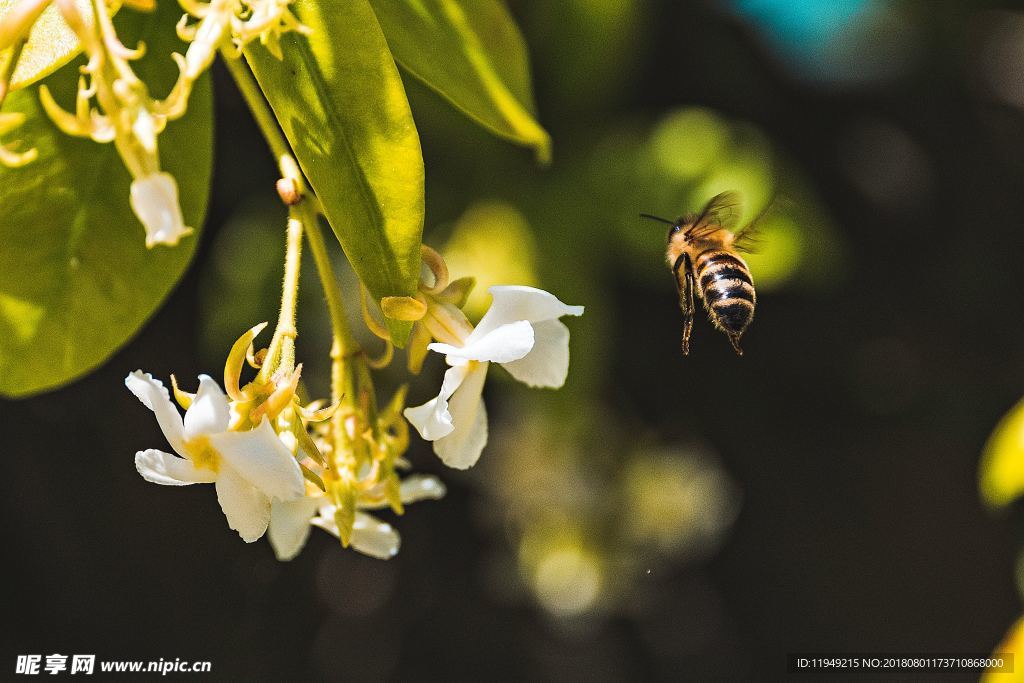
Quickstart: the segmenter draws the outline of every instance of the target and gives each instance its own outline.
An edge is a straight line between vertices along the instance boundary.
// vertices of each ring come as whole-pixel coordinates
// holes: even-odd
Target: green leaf
[[[980,469],[980,487],[983,499],[992,507],[1002,507],[1008,505],[1024,493],[1024,401],[1020,401],[998,424],[987,442],[983,454]]]
[[[55,128],[41,110],[35,90],[12,93],[4,108],[27,113],[28,120],[18,134],[40,151],[37,161],[17,170],[0,170],[0,394],[22,396],[59,386],[96,367],[127,341],[156,309],[184,273],[199,235],[185,238],[179,246],[145,249],[145,231],[128,206],[130,178],[113,146],[66,136]],[[212,168],[212,100],[208,78],[201,80],[193,92],[187,116],[170,124],[160,138],[162,166],[177,177],[186,222],[198,230],[203,223]],[[155,95],[163,96],[174,82],[178,70],[168,53],[182,49],[173,28],[180,12],[173,3],[160,3],[160,10],[150,16],[126,11],[118,24],[124,39],[142,37],[148,44],[148,56],[136,64]],[[73,68],[53,73],[46,81],[54,95],[71,103],[78,75]]]
[[[293,6],[302,22],[313,30],[309,37],[290,32],[280,40],[284,60],[277,60],[263,47],[255,44],[245,54],[290,144],[352,266],[378,304],[384,296],[414,296],[420,270],[420,244],[424,213],[424,170],[419,140],[401,79],[375,15],[366,0],[299,0]],[[385,319],[395,344],[402,347],[411,330],[412,322]]]
[[[12,89],[22,88],[45,77],[70,61],[80,52],[79,39],[63,19],[55,6],[51,5],[39,17],[34,25],[20,57],[11,82]],[[77,6],[86,20],[92,20],[91,0],[75,0]],[[19,0],[0,0],[0,22],[5,17]],[[111,13],[115,12],[118,8],[114,6]]]
[[[497,135],[533,148],[542,164],[550,160],[550,136],[535,120],[527,48],[517,26],[501,0],[370,0],[396,59],[402,67],[447,99],[456,107]]]

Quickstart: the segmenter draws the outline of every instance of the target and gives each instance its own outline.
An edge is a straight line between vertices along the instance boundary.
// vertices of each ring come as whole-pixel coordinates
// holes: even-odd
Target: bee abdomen
[[[756,295],[748,268],[740,258],[726,251],[711,251],[698,256],[697,265],[699,288],[709,314],[716,326],[733,335],[740,335],[752,320],[756,301]]]
[[[709,310],[711,317],[716,324],[725,331],[731,334],[741,334],[752,321],[754,310],[754,302],[738,299],[716,302],[720,305],[712,305]]]

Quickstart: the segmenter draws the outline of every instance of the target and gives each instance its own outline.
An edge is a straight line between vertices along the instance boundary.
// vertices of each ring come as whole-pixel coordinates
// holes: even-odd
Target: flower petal
[[[462,347],[441,343],[432,343],[427,347],[432,350],[459,359],[505,363],[520,359],[527,355],[534,346],[535,337],[533,326],[525,319],[499,326],[483,336],[470,335]]]
[[[258,426],[252,430],[243,432],[227,432],[209,435],[210,442],[229,466],[224,469],[234,469],[243,478],[268,496],[284,500],[291,500],[304,495],[305,489],[303,477],[297,461],[272,428],[269,420],[262,420]]]
[[[331,504],[320,505],[316,516],[310,520],[310,524],[318,527],[330,533],[335,536],[341,538],[336,524],[334,520],[334,515],[337,508]]]
[[[322,495],[317,497],[304,497],[290,501],[276,500],[272,502],[268,536],[277,558],[282,561],[289,560],[296,556],[306,543],[311,527],[310,522],[318,507],[322,505],[325,499]]]
[[[523,286],[491,286],[488,291],[492,294],[493,301],[490,307],[467,341],[466,346],[506,323],[523,320],[535,323],[556,319],[565,315],[579,316],[583,314],[584,306],[570,306],[563,303],[550,293],[536,288]]]
[[[215,485],[219,502],[231,528],[239,533],[242,539],[248,543],[258,540],[266,531],[269,523],[271,511],[271,499],[230,467],[222,466]]]
[[[184,431],[182,419],[177,409],[171,401],[167,390],[159,380],[154,379],[151,375],[140,370],[136,370],[127,376],[125,380],[126,387],[148,408],[154,412],[162,431],[172,448],[178,453],[184,455]]]
[[[446,495],[446,488],[439,478],[429,475],[410,475],[401,481],[399,491],[400,500],[404,504],[409,504],[425,500],[439,500]],[[391,508],[390,500],[374,499],[369,502],[363,500],[358,503],[358,510],[379,510]]]
[[[533,349],[523,358],[507,363],[502,364],[515,379],[532,387],[559,388],[564,384],[568,374],[569,362],[569,329],[558,320],[549,320],[533,324],[536,339]]]
[[[368,514],[356,511],[350,544],[353,548],[365,554],[378,559],[389,559],[398,553],[400,545],[400,538],[398,532],[390,525]],[[328,505],[320,508],[319,515],[309,522],[339,538],[339,532],[334,520],[335,506]]]
[[[156,484],[179,486],[188,485],[196,483],[212,483],[217,476],[212,470],[196,468],[190,461],[155,449],[136,452],[135,461],[136,467],[139,472],[146,480]]]
[[[199,389],[184,417],[185,438],[191,440],[200,435],[223,432],[228,429],[230,418],[230,408],[226,396],[214,380],[207,375],[199,375]]]
[[[467,375],[459,391],[455,393],[450,402],[450,411],[454,429],[449,435],[434,441],[434,451],[447,466],[458,469],[467,469],[476,463],[487,441],[487,417],[482,395],[487,366],[484,364],[473,367]]]
[[[359,552],[378,559],[387,560],[397,555],[400,547],[400,537],[397,531],[390,525],[366,513],[357,512],[353,528],[351,540],[351,546]]]
[[[173,176],[165,172],[159,172],[134,180],[130,188],[130,206],[146,230],[146,245],[149,249],[158,244],[173,246],[177,244],[182,237],[192,233],[192,229],[185,226],[179,202],[177,184]]]
[[[400,495],[402,503],[408,504],[424,500],[440,500],[446,493],[446,487],[438,477],[427,475],[413,475],[404,479],[400,485]]]
[[[448,400],[461,385],[469,371],[469,364],[450,368],[446,371],[442,385],[438,396],[424,404],[418,406],[406,408],[402,413],[425,440],[432,441],[446,436],[452,432],[454,428],[448,405]]]

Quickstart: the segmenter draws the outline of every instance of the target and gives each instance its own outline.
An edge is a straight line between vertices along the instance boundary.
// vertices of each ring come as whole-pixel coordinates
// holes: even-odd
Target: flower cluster
[[[0,82],[1,104],[23,44],[42,12],[52,3],[73,31],[88,59],[78,83],[74,112],[61,108],[45,85],[39,89],[42,107],[60,130],[72,136],[88,138],[100,143],[113,143],[132,177],[129,204],[146,231],[146,246],[175,245],[193,230],[185,224],[181,209],[176,178],[161,169],[157,139],[169,122],[184,116],[195,81],[207,70],[219,50],[227,48],[235,59],[249,42],[257,39],[280,59],[280,36],[288,31],[309,32],[288,8],[294,0],[212,0],[208,3],[179,0],[186,12],[178,26],[179,36],[190,43],[185,55],[172,53],[181,73],[166,99],[153,99],[145,82],[136,73],[131,64],[146,52],[142,44],[131,50],[119,40],[111,19],[111,5],[120,4],[97,0],[85,11],[73,0],[21,0],[11,9],[0,28],[0,51],[13,46],[14,54],[3,66]],[[35,159],[35,150],[18,153],[10,146],[0,145],[0,163],[10,167],[25,165]],[[23,122],[17,114],[0,114],[0,136]],[[136,0],[127,3],[138,9],[152,9],[153,3]],[[190,16],[200,21],[189,26]]]
[[[176,82],[164,98],[155,97],[135,69],[147,46],[127,47],[116,32],[111,16],[123,6],[138,11],[153,11],[155,0],[12,0],[0,23],[0,107],[24,51],[38,37],[30,35],[49,7],[68,25],[84,55],[73,107],[63,109],[45,84],[38,89],[43,110],[63,133],[113,144],[131,176],[128,203],[146,231],[145,246],[176,245],[194,231],[184,222],[177,179],[162,168],[158,139],[170,123],[185,115],[196,83],[219,54],[225,57],[279,163],[278,193],[290,214],[280,317],[268,347],[257,352],[252,345],[266,323],[251,328],[234,343],[225,362],[223,388],[209,376],[201,374],[195,394],[181,389],[172,375],[171,389],[140,369],[128,375],[125,386],[154,413],[171,451],[149,449],[136,452],[136,468],[148,482],[173,486],[212,483],[229,525],[248,543],[267,535],[279,559],[293,558],[304,545],[312,527],[324,529],[349,546],[376,558],[388,558],[399,552],[399,533],[371,512],[386,508],[399,515],[408,503],[443,497],[446,488],[435,476],[405,476],[411,424],[447,466],[464,470],[477,462],[487,442],[488,426],[482,391],[490,364],[499,363],[517,380],[533,387],[559,388],[566,380],[569,362],[569,331],[559,318],[583,314],[582,306],[568,306],[544,290],[521,286],[491,286],[493,304],[475,327],[462,310],[475,282],[471,277],[450,281],[444,259],[424,246],[422,276],[415,296],[384,297],[378,304],[386,317],[415,323],[408,347],[409,371],[418,375],[429,352],[442,353],[448,366],[438,396],[419,406],[407,407],[405,385],[380,407],[370,371],[390,364],[395,346],[386,328],[363,309],[368,326],[387,342],[383,357],[369,358],[349,329],[338,284],[320,231],[321,205],[272,119],[251,72],[236,61],[256,41],[280,60],[286,33],[309,34],[292,9],[294,0],[177,0],[185,12],[175,28],[188,49],[168,56],[178,68]],[[296,306],[303,240],[309,242],[327,301],[333,335],[330,400],[303,401],[302,365],[295,362]],[[8,167],[31,163],[36,152],[0,143],[0,162]],[[0,112],[0,137],[25,121],[21,113]],[[243,383],[247,364],[256,376]]]
[[[252,347],[253,338],[264,328],[265,323],[252,328],[235,343],[225,365],[225,394],[211,377],[201,374],[195,395],[181,390],[172,376],[173,397],[186,412],[183,419],[162,382],[139,370],[127,376],[126,385],[155,416],[174,454],[150,448],[136,453],[136,469],[148,481],[164,485],[215,484],[218,500],[230,526],[247,542],[253,542],[267,533],[279,559],[292,559],[304,545],[312,524],[326,530],[357,550],[385,560],[398,552],[399,536],[392,527],[363,511],[389,506],[401,513],[403,504],[442,497],[445,491],[439,479],[419,475],[400,480],[395,469],[407,465],[397,460],[409,440],[391,425],[402,403],[402,395],[378,419],[382,438],[374,443],[372,429],[361,432],[361,416],[347,403],[324,407],[321,400],[303,406],[296,395],[301,368],[279,368],[266,379],[262,373],[246,385],[239,386],[239,377],[245,361],[261,369],[268,367]],[[368,449],[350,448],[356,442],[376,447],[365,461],[359,455]],[[336,426],[344,432],[335,441]]]
[[[146,83],[137,76],[130,63],[144,54],[144,45],[131,50],[122,44],[115,31],[108,8],[104,2],[93,3],[93,16],[84,16],[75,3],[58,1],[57,6],[66,22],[74,30],[88,59],[79,82],[74,113],[59,107],[46,85],[39,88],[42,106],[58,128],[70,135],[89,138],[100,143],[113,142],[133,179],[130,196],[131,207],[146,229],[146,243],[149,248],[157,244],[174,245],[193,231],[184,224],[178,198],[177,184],[174,177],[160,169],[157,138],[169,121],[185,114],[189,90],[180,82],[165,100],[152,99]]]
[[[476,463],[487,441],[487,417],[481,393],[490,363],[502,364],[515,379],[535,387],[560,387],[567,377],[569,332],[559,317],[582,314],[583,307],[566,305],[544,290],[517,286],[492,287],[493,304],[475,328],[460,310],[473,285],[471,278],[449,282],[443,258],[424,246],[424,272],[417,298],[387,302],[385,312],[418,318],[409,349],[410,367],[418,373],[428,351],[444,354],[448,365],[439,395],[421,406],[405,408],[406,387],[401,387],[383,408],[378,408],[370,370],[377,366],[346,332],[337,335],[332,353],[332,405],[320,400],[304,404],[298,398],[302,366],[294,364],[293,306],[286,304],[270,347],[257,353],[252,344],[266,324],[257,325],[240,337],[227,355],[223,392],[209,376],[201,376],[196,394],[184,392],[173,382],[174,397],[186,412],[183,420],[165,386],[140,370],[127,377],[126,386],[153,412],[175,454],[149,449],[136,453],[136,469],[149,481],[170,486],[213,482],[228,523],[249,543],[266,533],[279,560],[291,559],[304,547],[312,527],[322,528],[356,550],[384,560],[398,553],[401,538],[391,525],[370,513],[385,507],[400,515],[408,503],[443,497],[446,488],[436,477],[419,475],[401,477],[412,424],[447,466],[464,469]],[[289,247],[297,267],[298,224],[292,220]],[[240,383],[246,363],[259,371],[251,382]],[[384,326],[371,324],[373,330],[384,336]],[[298,272],[286,267],[286,281]]]
[[[279,559],[286,560],[295,556],[305,543],[312,525],[335,535],[343,545],[379,559],[388,559],[398,553],[401,538],[392,526],[365,511],[388,508],[398,515],[404,513],[404,505],[422,500],[442,498],[445,493],[445,486],[434,476],[414,475],[401,479],[398,471],[410,467],[402,457],[408,446],[408,430],[400,415],[406,391],[400,390],[383,410],[377,411],[364,359],[355,358],[348,364],[354,371],[345,381],[356,400],[343,399],[330,419],[320,424],[313,430],[311,447],[321,454],[319,466],[311,465],[317,485],[308,484],[305,498],[275,504],[271,518],[269,538]]]

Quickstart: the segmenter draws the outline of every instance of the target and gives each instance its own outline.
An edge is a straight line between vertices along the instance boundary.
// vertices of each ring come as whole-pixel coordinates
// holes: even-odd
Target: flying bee
[[[738,217],[740,201],[737,193],[727,192],[714,196],[699,214],[683,216],[674,221],[646,214],[640,216],[669,224],[667,260],[675,278],[683,317],[682,354],[688,355],[695,313],[694,294],[696,290],[714,326],[727,335],[738,356],[743,353],[739,345],[740,339],[753,318],[756,302],[756,295],[750,270],[739,252],[751,252],[756,240],[756,229],[759,217],[737,232],[731,230]]]

